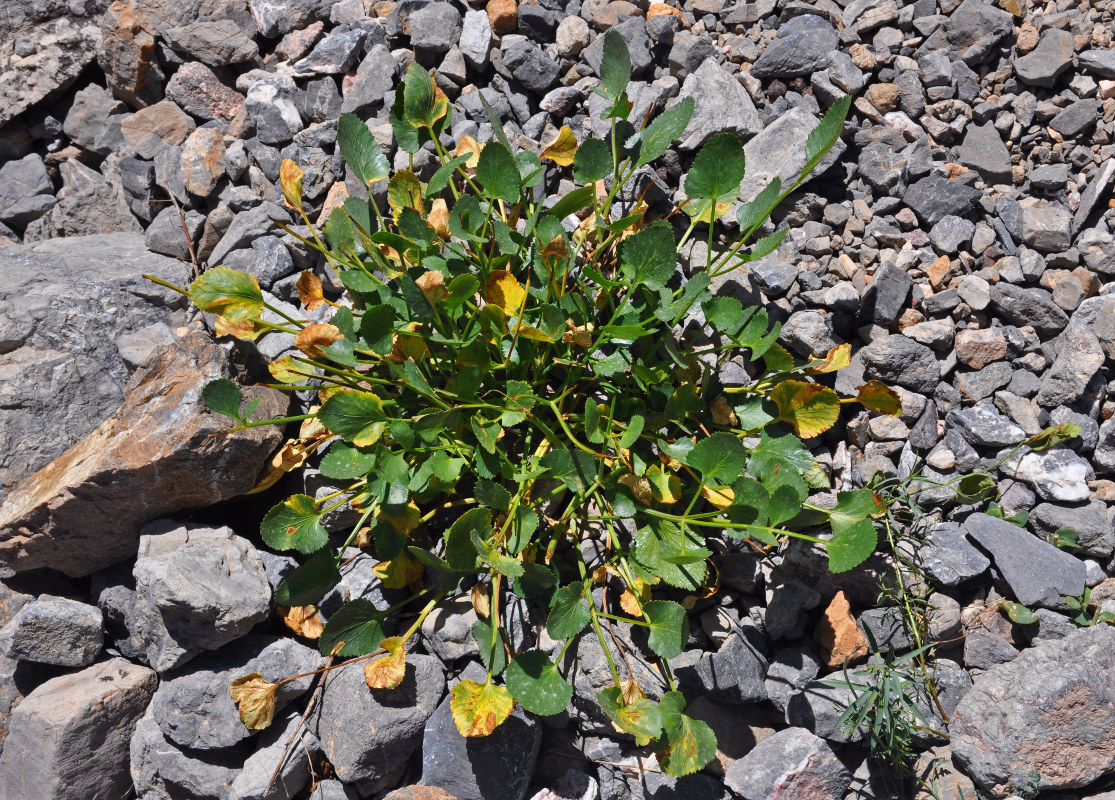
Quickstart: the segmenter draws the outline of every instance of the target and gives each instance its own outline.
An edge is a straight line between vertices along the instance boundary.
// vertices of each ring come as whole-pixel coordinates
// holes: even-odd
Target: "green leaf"
[[[752,260],[761,259],[777,249],[788,232],[788,228],[782,228],[772,235],[762,238],[756,242],[749,257]]]
[[[431,128],[440,116],[444,115],[446,109],[439,106],[433,82],[428,72],[416,62],[412,62],[407,69],[403,84],[405,118],[415,128],[424,127]]]
[[[1083,429],[1078,425],[1066,422],[1046,428],[1025,440],[1025,445],[1036,451],[1041,451],[1069,441],[1080,436]]]
[[[762,356],[765,369],[770,373],[787,373],[793,371],[796,365],[792,356],[787,350],[780,345],[771,343]],[[775,403],[776,409],[778,406],[777,401]],[[753,357],[757,357],[753,351]]]
[[[1066,527],[1061,527],[1056,530],[1049,539],[1050,543],[1062,550],[1071,551],[1079,548],[1079,534],[1076,530]],[[1013,515],[1008,521],[1013,521]]]
[[[609,29],[604,35],[604,39],[601,63],[599,68],[600,82],[593,91],[614,102],[625,90],[630,82],[632,71],[629,51],[622,35],[614,29]]]
[[[401,86],[396,86],[395,99],[389,112],[389,119],[398,147],[404,152],[415,155],[422,146],[424,139],[422,135],[426,131],[421,131],[408,121],[405,108],[405,93]]]
[[[731,483],[743,473],[747,462],[747,452],[738,438],[730,433],[719,432],[698,442],[689,453],[688,464],[702,473],[706,481],[718,481],[724,483]]]
[[[595,193],[595,186],[587,185],[578,188],[560,198],[554,205],[546,209],[546,213],[560,219],[577,212],[592,204]],[[610,152],[607,153],[608,165],[605,175],[611,170],[611,159]],[[576,176],[576,156],[574,166]],[[582,177],[576,180],[583,181]],[[578,149],[578,155],[582,152]]]
[[[631,417],[627,424],[627,428],[618,441],[618,447],[621,449],[629,449],[635,444],[645,427],[646,421],[644,416],[637,414]]]
[[[576,491],[586,488],[595,480],[597,473],[597,459],[592,455],[580,450],[552,450],[544,455],[540,461],[541,466],[545,467],[555,479],[561,480],[570,490]]]
[[[546,621],[546,628],[552,639],[559,640],[566,639],[579,633],[590,623],[590,612],[582,600],[583,584],[574,583],[557,589],[554,593],[551,608]]]
[[[377,650],[385,636],[382,625],[383,615],[368,599],[360,598],[347,603],[328,619],[318,642],[319,650],[323,655],[329,655],[340,642],[345,643],[337,652],[337,656],[352,657],[370,654]]]
[[[636,162],[636,166],[643,166],[663,155],[672,143],[680,137],[691,120],[694,109],[694,98],[687,97],[656,117],[639,135],[641,145]]]
[[[575,180],[582,183],[591,184],[606,177],[612,173],[614,165],[611,150],[603,140],[588,137],[580,146],[575,156],[573,176]],[[592,202],[593,187],[587,186],[589,196],[588,201]]]
[[[745,476],[741,478],[732,485],[733,499],[729,515],[733,522],[763,526],[768,524],[768,509],[770,505],[770,497],[767,489],[759,482]]]
[[[484,666],[492,675],[499,675],[507,665],[507,655],[504,643],[504,633],[501,628],[493,634],[491,621],[482,619],[474,623],[471,628],[472,635],[477,644],[480,657]]]
[[[536,512],[528,508],[519,506],[513,516],[507,543],[508,552],[517,556],[530,542],[533,535],[538,528],[539,518]]]
[[[518,167],[509,149],[498,142],[489,142],[484,148],[480,155],[476,171],[476,178],[488,197],[509,202],[518,202],[521,190],[521,182]]]
[[[989,474],[980,472],[965,475],[956,483],[954,487],[959,501],[966,504],[973,504],[998,497],[998,487],[996,481]]]
[[[629,286],[644,283],[654,290],[661,290],[673,276],[677,266],[677,254],[673,230],[668,223],[662,222],[650,225],[621,242],[619,254],[621,268]]]
[[[470,298],[475,295],[480,286],[479,278],[470,274],[461,274],[450,281],[447,287],[449,296],[442,301],[451,310],[459,307]]]
[[[692,218],[707,222],[713,221],[723,214],[717,206],[730,204],[738,194],[745,170],[745,158],[742,144],[736,135],[728,132],[720,132],[712,136],[699,151],[685,179],[684,188],[690,202],[686,206],[686,211]]]
[[[839,533],[865,520],[871,519],[880,512],[884,510],[876,499],[873,491],[870,487],[851,491],[843,491],[838,493],[836,506],[829,511],[830,524],[835,532]]]
[[[502,553],[494,546],[483,539],[478,531],[474,529],[470,533],[470,539],[480,559],[494,571],[506,577],[515,578],[520,577],[523,573],[522,563]]]
[[[341,244],[346,244],[358,252],[363,250],[358,250],[353,223],[348,213],[343,207],[337,207],[332,210],[328,219],[322,230],[328,242],[335,251],[341,250]],[[345,273],[353,270],[346,270],[340,276],[344,282]]]
[[[476,483],[474,494],[477,501],[500,511],[508,511],[510,506],[511,494],[503,487],[491,481],[481,480]]]
[[[676,602],[660,600],[644,603],[643,609],[648,619],[649,627],[648,645],[658,656],[668,659],[673,658],[683,652],[689,633],[689,622],[685,609]]]
[[[342,580],[334,555],[328,551],[322,551],[294,570],[281,581],[274,593],[273,599],[276,604],[293,607],[318,604],[328,591]]]
[[[737,213],[737,220],[740,227],[741,234],[746,238],[766,220],[777,203],[782,189],[780,178],[776,176],[755,198],[748,203],[740,207]]]
[[[488,531],[491,525],[491,513],[489,509],[477,507],[467,511],[453,523],[444,535],[445,545],[445,559],[454,570],[474,572],[479,564],[477,551],[472,542],[472,533],[478,531]]]
[[[322,548],[328,541],[328,533],[320,523],[322,514],[316,510],[314,498],[304,494],[296,494],[269,510],[261,523],[261,535],[267,545],[273,549],[282,551],[294,549],[304,553],[312,553]]]
[[[567,708],[573,696],[573,688],[561,675],[556,665],[551,661],[546,653],[536,648],[521,653],[508,665],[505,678],[507,687],[511,694],[527,711],[544,716],[559,714]]]
[[[846,94],[834,102],[818,126],[811,131],[807,138],[806,145],[806,163],[799,178],[799,182],[805,179],[820,163],[839,138],[843,128],[843,124],[849,110],[852,99],[851,94]]]
[[[662,716],[664,733],[655,748],[659,763],[665,773],[673,777],[682,777],[696,772],[712,761],[716,756],[717,742],[714,732],[704,721],[694,719],[680,712],[686,707],[684,697],[679,691],[672,691],[664,695],[658,705]]]
[[[364,451],[337,440],[330,448],[329,452],[323,457],[319,466],[320,471],[325,477],[339,480],[360,478],[371,472],[375,466],[376,456],[374,452]]]
[[[318,419],[331,431],[359,447],[371,445],[377,442],[386,428],[388,421],[383,408],[383,401],[371,391],[344,389],[332,395],[327,399],[318,413]]]
[[[601,708],[613,723],[620,729],[635,736],[636,743],[642,746],[658,736],[662,731],[662,718],[659,708],[656,704],[644,697],[638,699],[628,705],[624,705],[620,687],[612,687],[599,692],[597,696]]]
[[[739,420],[739,426],[741,430],[749,431],[759,429],[774,421],[778,415],[777,406],[767,398],[761,397],[752,397],[734,408]]]
[[[1028,625],[1036,623],[1039,619],[1033,611],[1020,603],[1015,602],[1003,599],[999,601],[998,606],[1000,610],[1005,612],[1010,620],[1016,624],[1023,625]]]
[[[337,130],[337,144],[346,163],[365,186],[377,181],[388,178],[390,174],[390,164],[365,122],[352,113],[344,113],[339,116]]]
[[[463,165],[471,158],[471,154],[466,154],[451,159],[437,169],[429,181],[426,188],[426,198],[432,198],[439,194],[447,188],[452,177],[456,173],[457,169]]]
[[[780,485],[770,495],[770,504],[768,509],[769,523],[772,527],[780,525],[796,517],[801,510],[801,499],[791,486]]]
[[[837,573],[847,571],[857,566],[871,556],[877,544],[877,533],[871,520],[864,519],[837,533],[828,541],[827,546],[830,572]]]
[[[523,563],[524,575],[514,581],[514,591],[519,596],[536,601],[543,606],[548,606],[557,586],[558,579],[554,569],[543,564]]]
[[[803,447],[800,440],[791,434],[765,429],[760,433],[760,443],[752,450],[747,473],[763,481],[770,479],[776,471],[783,469],[792,470],[800,475],[813,464],[813,457]]]
[[[501,421],[504,426],[511,427],[525,420],[534,406],[537,398],[533,395],[530,385],[522,381],[512,380],[507,382],[506,390],[508,406],[501,416]]]
[[[228,417],[239,423],[243,421],[240,412],[242,400],[242,394],[240,389],[234,381],[225,378],[221,378],[208,382],[202,392],[202,401],[209,409]]]
[[[381,304],[367,307],[361,319],[360,330],[361,337],[372,351],[381,355],[388,355],[392,350],[395,322],[395,310],[390,306]]]
[[[257,279],[252,275],[223,266],[216,266],[208,269],[190,285],[189,297],[201,311],[217,314],[234,323],[244,322],[258,316],[263,310],[264,299]]]
[[[742,304],[735,297],[715,297],[703,302],[702,307],[706,320],[714,329],[729,336],[735,334],[743,325],[744,317]]]

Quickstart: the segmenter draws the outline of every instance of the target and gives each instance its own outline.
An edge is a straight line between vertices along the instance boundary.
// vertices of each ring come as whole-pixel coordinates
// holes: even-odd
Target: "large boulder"
[[[46,566],[73,576],[84,576],[135,556],[143,523],[187,509],[206,507],[246,491],[254,485],[258,473],[283,436],[278,426],[259,426],[228,435],[228,419],[207,409],[201,399],[203,387],[214,378],[233,377],[245,364],[234,364],[233,353],[197,332],[156,350],[133,375],[120,411],[60,457],[17,486],[0,507],[0,559],[17,572]],[[281,416],[287,407],[287,397],[275,390],[252,386],[245,391],[248,400],[261,399],[254,416],[261,419]]]
[[[952,752],[974,781],[996,796],[1010,795],[1010,786],[1036,782],[1041,792],[1081,788],[1115,769],[1115,685],[1111,677],[1115,669],[1115,629],[1102,625],[1076,631],[1062,639],[1047,641],[1025,650],[1011,661],[991,667],[975,679],[972,689],[963,696],[949,724]]]
[[[143,278],[145,273],[175,285],[184,286],[190,277],[188,264],[146,251],[143,235],[119,233],[46,241],[30,246],[0,248],[0,381],[0,502],[12,486],[56,458],[119,409],[132,365],[159,340],[173,341],[172,327],[185,321],[183,296]],[[137,351],[132,339],[142,344]]]

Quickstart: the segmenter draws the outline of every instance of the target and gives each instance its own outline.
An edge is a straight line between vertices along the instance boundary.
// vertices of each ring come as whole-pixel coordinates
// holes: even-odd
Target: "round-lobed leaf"
[[[573,688],[562,676],[557,667],[543,650],[532,649],[519,654],[508,665],[506,673],[506,684],[513,697],[527,710],[540,715],[547,716],[558,714],[566,709],[573,696]]]
[[[255,277],[246,273],[223,266],[216,266],[207,270],[190,285],[189,296],[199,309],[224,317],[229,323],[243,323],[255,317],[263,310],[264,300],[258,281]]]
[[[335,655],[351,657],[365,655],[375,652],[380,646],[385,637],[382,623],[384,614],[376,609],[372,602],[364,598],[358,598],[347,603],[328,619],[325,628],[318,641],[320,653],[327,656],[340,646]]]
[[[320,522],[322,513],[317,510],[314,498],[304,494],[296,494],[270,509],[261,523],[261,535],[267,545],[276,550],[297,550],[304,553],[312,553],[324,547],[328,541],[328,534]]]
[[[679,603],[659,600],[646,603],[642,607],[650,625],[648,643],[650,647],[658,656],[668,659],[675,657],[683,652],[689,633],[689,623],[686,611]]]

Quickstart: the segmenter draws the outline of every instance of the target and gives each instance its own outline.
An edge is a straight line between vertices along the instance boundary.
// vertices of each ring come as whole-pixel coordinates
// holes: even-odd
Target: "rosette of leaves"
[[[206,272],[189,288],[196,305],[217,315],[218,330],[249,339],[277,330],[295,334],[298,351],[270,364],[276,387],[317,391],[320,404],[305,416],[298,446],[328,448],[318,467],[330,479],[350,482],[344,494],[324,501],[296,494],[267,513],[260,532],[267,546],[307,557],[277,588],[276,602],[292,608],[316,604],[339,581],[342,547],[332,547],[321,518],[332,508],[347,502],[363,514],[348,539],[375,552],[384,584],[430,598],[411,632],[438,599],[469,590],[481,617],[472,630],[489,679],[459,683],[451,704],[463,735],[485,735],[506,718],[516,703],[542,716],[562,712],[573,695],[563,666],[566,649],[587,629],[600,638],[609,615],[593,601],[592,585],[609,574],[623,583],[624,620],[646,629],[646,657],[658,659],[672,690],[656,703],[613,663],[614,687],[600,694],[601,707],[618,729],[654,746],[669,775],[693,773],[715,756],[715,737],[703,722],[690,718],[666,662],[685,648],[689,616],[678,598],[707,591],[709,537],[735,537],[766,551],[795,536],[826,546],[834,572],[855,567],[875,550],[879,501],[870,489],[839,493],[833,506],[809,503],[810,493],[828,482],[803,442],[832,427],[847,402],[897,415],[901,407],[892,391],[873,381],[846,399],[819,381],[850,361],[847,344],[803,365],[777,344],[780,328],[765,311],[713,293],[713,280],[775,250],[785,229],[750,243],[773,209],[813,171],[840,135],[850,98],[839,99],[808,138],[802,176],[784,188],[776,177],[755,199],[738,207],[729,244],[719,246],[713,233],[738,196],[746,168],[742,142],[732,134],[714,134],[697,154],[685,178],[682,213],[663,220],[624,190],[637,170],[661,157],[691,121],[692,99],[679,101],[647,124],[631,119],[630,58],[621,36],[606,34],[598,93],[608,100],[609,136],[580,142],[564,127],[540,153],[514,147],[489,108],[494,138],[483,145],[465,136],[452,153],[441,142],[452,108],[426,71],[411,64],[390,113],[397,145],[408,154],[431,148],[441,165],[426,182],[410,169],[394,171],[365,124],[348,113],[338,120],[338,146],[351,171],[368,186],[386,180],[386,204],[349,197],[318,232],[302,208],[300,169],[288,161],[281,172],[284,198],[312,229],[303,241],[323,254],[346,291],[328,323],[262,320],[266,305],[254,278],[219,266]],[[357,598],[329,618],[319,639],[321,651],[344,657],[383,653],[385,613]],[[541,606],[558,649],[511,652],[502,622],[509,592]],[[590,573],[575,547],[559,547],[590,525],[607,537],[607,565]],[[682,274],[677,248],[696,234],[708,238],[708,261]],[[754,377],[742,385],[725,385],[719,367],[731,356],[745,356]],[[238,426],[253,425],[226,384],[208,389]],[[307,311],[327,303],[319,278],[304,272],[298,290]],[[538,189],[556,172],[578,187],[557,198]],[[401,645],[390,648],[391,674],[398,673]]]

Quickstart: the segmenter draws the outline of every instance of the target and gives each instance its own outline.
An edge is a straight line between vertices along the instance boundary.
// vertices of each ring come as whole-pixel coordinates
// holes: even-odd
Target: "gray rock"
[[[224,119],[231,121],[243,107],[244,97],[237,91],[223,84],[211,69],[197,60],[182,65],[171,78],[166,87],[167,98],[173,101],[186,112],[203,120]]]
[[[929,175],[911,185],[902,198],[923,224],[933,226],[945,216],[964,216],[969,212],[981,195],[978,190],[955,181],[951,181],[938,175]]]
[[[466,738],[460,735],[453,720],[448,697],[426,721],[423,737],[421,785],[438,787],[460,800],[523,800],[535,768],[541,743],[542,731],[540,723],[518,709],[488,737]]]
[[[429,651],[436,656],[447,666],[453,666],[458,659],[477,654],[476,644],[472,636],[471,628],[478,618],[469,598],[461,597],[442,603],[429,614],[424,621],[421,630],[423,638]]]
[[[356,77],[351,87],[345,95],[340,109],[342,113],[367,113],[383,103],[384,96],[395,87],[398,66],[389,49],[381,45],[376,45],[368,54],[357,68]]]
[[[318,652],[292,640],[260,635],[248,635],[214,653],[195,658],[186,666],[165,675],[152,701],[153,715],[165,737],[179,746],[196,750],[208,750],[233,746],[254,733],[243,725],[229,693],[231,680],[254,672],[271,682],[317,669],[325,661]],[[314,676],[307,676],[283,684],[277,691],[276,711],[280,710],[309,689]]]
[[[767,699],[780,711],[784,713],[791,698],[817,677],[821,667],[817,654],[809,647],[787,647],[777,650],[770,659],[765,680]]]
[[[1091,493],[1087,483],[1091,470],[1087,460],[1066,449],[1059,448],[1041,453],[1029,452],[1016,461],[1012,460],[1002,466],[1003,472],[1034,487],[1039,497],[1046,500],[1069,502],[1082,502],[1090,497]]]
[[[70,192],[60,192],[59,201],[50,211],[26,230],[25,241],[30,242],[53,238],[81,236],[117,232],[141,232],[142,228],[130,211],[120,188],[105,181],[86,183]]]
[[[328,19],[329,10],[336,0],[250,0],[249,9],[260,33],[267,38],[276,38],[292,31],[305,27],[315,19]]]
[[[1049,407],[1068,405],[1083,396],[1090,382],[1104,364],[1105,352],[1096,336],[1086,324],[1072,324],[1060,337],[1060,352],[1045,377],[1035,400],[1040,406]]]
[[[230,17],[218,19],[201,19],[161,31],[162,35],[173,49],[183,52],[212,67],[216,67],[253,61],[259,54],[258,47],[248,31],[236,20]]]
[[[740,191],[739,202],[746,203],[755,198],[777,175],[785,188],[794,183],[806,162],[806,144],[809,134],[818,125],[818,120],[804,108],[796,107],[782,114],[760,131],[757,126],[749,132],[736,131],[745,138],[758,133],[745,144],[745,155],[748,166]],[[839,139],[815,170],[814,175],[821,174],[839,159],[846,150],[846,145]],[[725,216],[728,223],[735,220],[734,209]],[[692,77],[697,82],[700,74],[707,67],[703,67]],[[705,111],[711,116],[717,113],[714,106]],[[746,107],[754,108],[748,98]]]
[[[315,146],[306,139],[332,136],[332,141],[320,142],[330,144],[335,142],[337,118],[341,112],[343,101],[334,79],[327,76],[316,80],[308,81],[296,97],[300,115],[307,121],[325,123],[321,125],[312,125],[294,136],[294,143]]]
[[[310,800],[357,800],[358,796],[355,791],[347,787],[339,781],[331,779],[327,779],[319,782],[310,796]]]
[[[762,129],[758,114],[750,97],[737,80],[713,60],[706,60],[694,73],[686,77],[678,97],[678,101],[691,96],[695,103],[693,116],[680,138],[679,147],[687,151],[697,150],[713,133],[724,131],[733,133],[745,140],[759,133]],[[750,164],[761,164],[762,160],[756,161],[748,159]],[[783,138],[783,148],[787,144]]]
[[[254,625],[266,618],[270,607],[270,587],[263,562],[256,548],[226,527],[213,529],[170,522],[166,533],[149,533],[142,536],[134,572],[138,601],[154,607],[174,647],[163,641],[148,649],[149,664],[161,672],[178,665],[204,650],[215,650],[249,632]]]
[[[474,69],[482,70],[486,68],[489,62],[489,54],[493,35],[487,13],[483,10],[467,10],[464,16],[460,38],[457,44],[461,51],[467,63]],[[565,21],[581,19],[578,17],[567,17]],[[561,40],[559,27],[559,49]],[[581,20],[585,26],[587,34],[587,25]]]
[[[857,164],[860,175],[878,191],[884,193],[890,193],[906,185],[908,177],[907,159],[884,142],[872,141],[861,151]]]
[[[275,282],[293,274],[297,271],[289,251],[278,236],[269,235],[253,239],[250,249],[233,250],[224,260],[223,264],[246,272],[255,276],[264,290],[271,290]]]
[[[879,337],[861,351],[864,364],[866,376],[897,384],[912,391],[925,394],[932,393],[940,378],[940,369],[936,357],[930,348],[904,336],[898,334]]]
[[[274,234],[280,231],[271,218],[289,223],[290,217],[288,210],[274,203],[266,202],[254,208],[237,214],[229,227],[212,252],[208,260],[211,265],[221,264],[226,256],[234,250],[250,246],[255,239]]]
[[[0,796],[30,800],[78,800],[124,796],[129,789],[128,750],[131,734],[157,686],[155,673],[118,657],[78,672],[51,679],[32,691],[13,712],[0,761]]]
[[[822,356],[836,345],[824,315],[817,311],[798,311],[791,315],[782,327],[780,339],[794,351],[805,357]]]
[[[409,12],[409,21],[411,45],[418,51],[441,55],[445,53],[457,42],[462,30],[462,18],[460,12],[449,2],[434,2]]]
[[[1046,503],[1039,504],[1030,513],[1029,524],[1036,534],[1048,539],[1060,528],[1068,528],[1079,534],[1078,545],[1080,554],[1106,559],[1115,552],[1115,522],[1107,505],[1100,500],[1091,500],[1081,507]]]
[[[989,185],[1002,184],[1010,185],[1012,181],[1012,166],[1009,153],[993,124],[989,122],[983,125],[969,125],[966,130],[965,138],[958,151],[957,160],[962,164],[976,171]]]
[[[906,306],[912,284],[912,280],[906,271],[892,263],[886,262],[876,273],[864,296],[864,314],[878,325],[889,326],[895,322]]]
[[[891,647],[899,651],[912,647],[912,639],[907,631],[899,609],[893,606],[867,609],[861,613],[857,619],[857,623],[860,629],[872,636],[880,649],[884,651]]]
[[[291,67],[295,76],[300,77],[315,75],[328,75],[348,72],[356,63],[364,45],[366,34],[359,28],[335,31],[317,42],[309,54],[295,62]]]
[[[1015,59],[1013,66],[1016,74],[1021,81],[1030,85],[1052,88],[1061,74],[1071,67],[1073,62],[1074,48],[1073,36],[1071,32],[1055,28],[1051,28],[1044,31],[1036,48],[1028,54]]]
[[[320,743],[313,733],[302,730],[301,713],[296,711],[276,720],[261,734],[259,747],[244,763],[243,768],[229,787],[228,800],[291,800],[310,782],[312,761],[321,753]],[[295,745],[288,745],[294,739]]]
[[[1024,529],[1003,520],[981,513],[976,513],[965,519],[964,526],[969,538],[989,554],[995,569],[1018,601],[1027,606],[1042,606],[1056,609],[1062,606],[1064,597],[1079,597],[1084,591],[1086,570],[1083,563],[1071,555],[1036,537]]]
[[[1080,789],[1115,768],[1115,750],[1110,745],[1110,733],[1115,725],[1115,695],[1107,677],[1115,659],[1115,629],[1104,625],[1082,629],[1063,639],[1045,642],[1024,651],[1012,662],[991,668],[978,677],[955,711],[950,726],[951,748],[959,764],[984,788],[1004,795],[1009,785],[1017,786],[1038,776],[1036,790]],[[1079,747],[1066,748],[1064,742],[1081,742]]]
[[[158,205],[157,201],[162,193],[156,182],[156,169],[153,163],[129,157],[120,160],[120,179],[125,201],[133,214],[145,224],[151,223],[156,216]]]
[[[954,56],[970,66],[974,66],[986,61],[1000,41],[1014,32],[1013,19],[1010,14],[980,0],[964,0],[941,29],[922,44],[921,51],[930,51],[942,45],[947,46]]]
[[[837,33],[827,21],[819,16],[807,14],[795,17],[778,27],[778,37],[771,43],[751,68],[752,75],[761,79],[807,76],[828,66],[831,55],[836,48],[838,37]]]
[[[651,46],[644,21],[641,16],[631,16],[612,27],[626,42],[630,53],[633,76],[639,76],[655,62],[650,51]],[[586,63],[599,75],[603,56],[604,35],[595,37],[592,43],[581,52],[580,57]],[[680,74],[675,71],[674,75],[681,81],[689,74]]]
[[[94,150],[96,140],[110,115],[121,110],[123,106],[106,90],[94,83],[77,92],[63,123],[63,131],[75,144],[87,150]]]
[[[102,613],[99,608],[69,599],[45,594],[22,607],[0,631],[0,651],[10,658],[71,667],[86,666],[92,664],[102,647],[104,638]]]
[[[129,755],[131,778],[137,794],[141,797],[159,800],[227,800],[232,783],[239,774],[250,753],[246,746],[214,751],[189,751],[180,749],[164,737],[149,707],[136,726],[130,742]]]
[[[1077,55],[1077,64],[1084,70],[1105,79],[1115,79],[1115,51],[1108,49],[1091,49]]]
[[[504,36],[503,41],[502,58],[503,64],[525,88],[537,95],[544,95],[557,81],[560,71],[559,65],[554,61],[535,43],[523,36]]]
[[[292,78],[285,75],[271,75],[253,83],[247,92],[244,107],[246,112],[256,127],[257,135],[260,141],[266,144],[282,144],[290,141],[294,135],[302,130],[303,124],[296,102],[297,87]]]
[[[1002,282],[998,282],[991,288],[991,300],[992,308],[1003,316],[1006,320],[1019,327],[1030,325],[1045,339],[1061,332],[1068,323],[1068,316],[1053,301],[1049,292],[1036,288],[1029,289]]]
[[[1057,206],[1030,206],[1022,209],[1023,240],[1026,244],[1039,252],[1058,253],[1068,249],[1072,240],[1071,230],[1072,216],[1068,210]]]
[[[956,375],[955,382],[956,387],[965,401],[976,403],[989,397],[998,390],[1008,385],[1012,379],[1013,373],[1011,366],[1005,362],[995,362],[977,371],[969,372],[961,372]]]
[[[113,342],[117,336],[139,330],[157,322],[172,323],[175,310],[184,306],[181,296],[144,280],[144,272],[181,287],[189,281],[187,264],[147,252],[140,234],[108,234],[74,239],[54,240],[25,247],[6,247],[0,255],[0,272],[7,278],[0,290],[0,368],[6,376],[0,383],[0,407],[7,409],[0,417],[0,495],[55,458],[117,410],[130,372]]]
[[[985,670],[997,665],[1006,663],[1017,658],[1019,651],[1004,637],[994,632],[977,628],[966,633],[964,640],[964,663],[968,669]]]
[[[798,693],[791,698],[785,712],[786,723],[792,727],[804,728],[813,734],[829,741],[842,744],[861,741],[864,735],[863,726],[847,732],[839,721],[843,712],[855,697],[851,689],[832,687],[823,681],[813,681],[808,684]]]
[[[383,786],[385,779],[392,777],[398,765],[406,761],[422,742],[424,726],[439,704],[445,689],[445,677],[441,665],[432,656],[407,654],[405,679],[397,688],[389,690],[370,690],[366,684],[362,662],[329,673],[318,709],[314,712],[313,721],[323,749],[339,779],[345,783],[370,789]]]
[[[148,250],[187,262],[191,259],[189,243],[197,244],[204,226],[205,217],[194,210],[186,210],[182,216],[177,208],[171,206],[162,210],[151,222],[144,236],[144,242]],[[183,230],[182,220],[185,216],[186,229]]]
[[[686,683],[692,683],[694,692],[717,701],[739,704],[757,702],[767,699],[766,681],[767,658],[740,633],[732,633],[716,653],[702,654],[692,667],[677,670],[679,679]]]
[[[769,296],[776,297],[786,293],[792,286],[797,279],[798,271],[797,267],[774,256],[768,256],[748,264],[748,268],[752,283],[763,292]]]
[[[1075,101],[1067,106],[1050,121],[1050,127],[1066,138],[1075,138],[1083,134],[1094,126],[1099,118],[1100,106],[1097,100],[1089,98]]]
[[[946,418],[946,424],[951,428],[955,429],[972,445],[984,447],[1005,447],[1012,446],[1026,438],[1025,432],[1006,417],[998,413],[991,403],[978,403],[970,408],[949,412]]]
[[[762,741],[743,757],[734,761],[725,773],[725,784],[746,800],[764,800],[778,796],[808,796],[817,800],[841,800],[851,778],[848,771],[827,742],[803,728],[793,727],[785,729]]]

